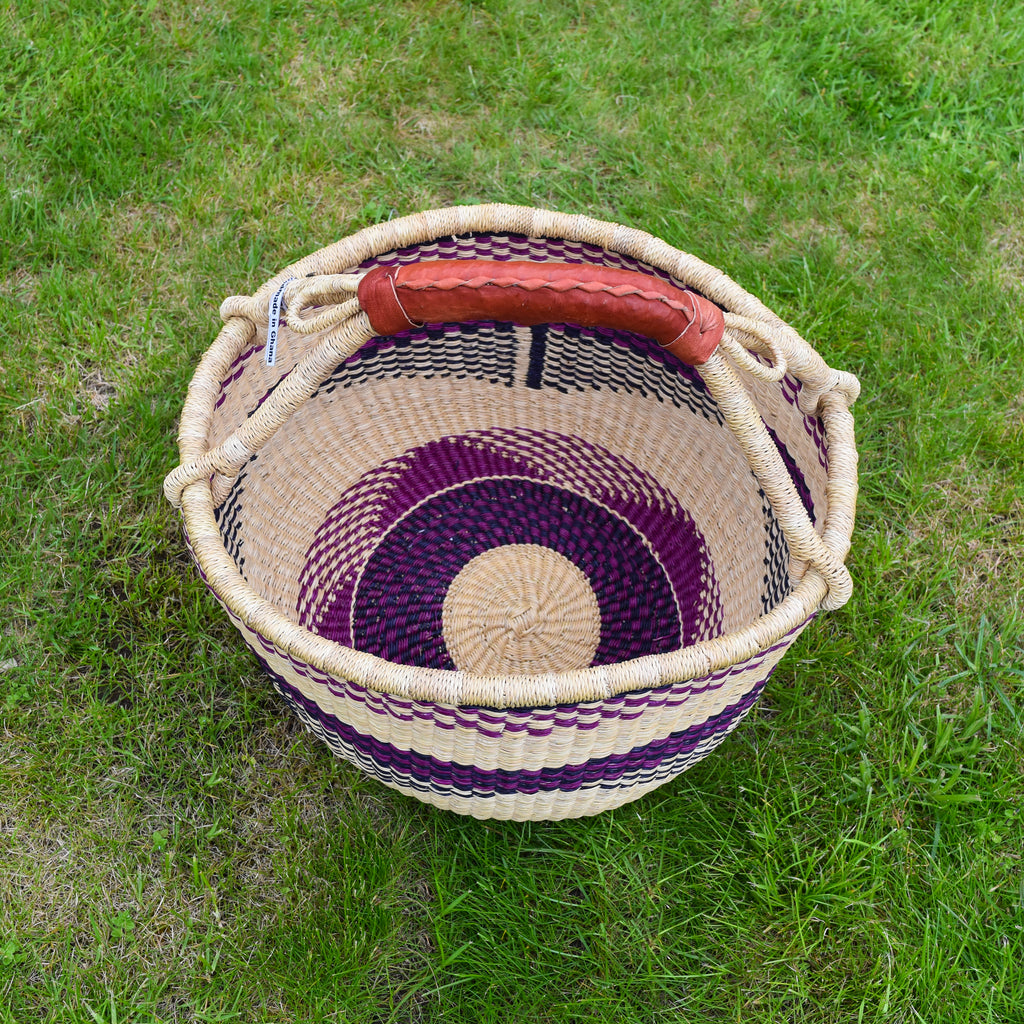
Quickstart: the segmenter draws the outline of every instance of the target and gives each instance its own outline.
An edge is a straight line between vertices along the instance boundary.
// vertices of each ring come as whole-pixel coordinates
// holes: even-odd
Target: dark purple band
[[[414,751],[400,749],[375,737],[363,734],[322,709],[262,662],[278,690],[308,725],[315,727],[337,752],[386,782],[410,788],[462,796],[492,797],[500,795],[574,791],[597,786],[616,786],[626,780],[633,786],[657,778],[666,778],[682,770],[678,764],[687,760],[698,748],[724,736],[753,706],[771,672],[735,703],[704,722],[620,754],[614,754],[557,767],[513,771],[458,764]]]

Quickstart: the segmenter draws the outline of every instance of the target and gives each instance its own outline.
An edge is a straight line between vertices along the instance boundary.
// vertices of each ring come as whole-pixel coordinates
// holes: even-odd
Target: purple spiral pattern
[[[396,662],[445,669],[456,668],[442,637],[442,608],[449,586],[468,561],[487,550],[509,544],[538,544],[559,552],[586,574],[598,602],[602,625],[600,640],[592,665],[609,664],[650,653],[663,653],[680,647],[680,618],[671,584],[653,554],[633,528],[607,510],[563,488],[516,478],[490,478],[445,491],[413,509],[384,538],[363,569],[352,609],[355,631],[353,647]],[[336,635],[330,610],[325,618],[326,633]]]
[[[442,638],[441,609],[449,584],[469,560],[491,547],[522,543],[551,547],[577,565],[592,584],[601,612],[601,638],[593,664],[603,664],[676,649],[715,634],[722,616],[715,573],[702,537],[690,515],[652,477],[624,459],[582,439],[535,431],[494,430],[444,438],[411,450],[363,476],[343,494],[322,523],[306,556],[297,609],[301,624],[333,640],[401,663],[440,668],[454,668]]]

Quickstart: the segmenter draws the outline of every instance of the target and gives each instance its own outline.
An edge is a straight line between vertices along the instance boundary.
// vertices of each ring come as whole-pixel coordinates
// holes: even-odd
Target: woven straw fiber
[[[711,752],[750,710],[779,660],[816,611],[842,605],[851,589],[844,562],[853,529],[857,459],[849,407],[859,390],[853,376],[829,368],[795,332],[719,271],[643,232],[588,219],[517,207],[485,206],[433,211],[369,228],[285,269],[253,295],[225,302],[226,325],[197,370],[181,417],[181,465],[166,479],[167,496],[181,508],[190,550],[203,577],[294,711],[331,749],[394,788],[441,807],[482,818],[551,819],[592,814],[637,798]],[[527,327],[509,323],[429,324],[377,338],[352,296],[357,276],[374,266],[473,258],[562,262],[640,271],[694,289],[726,311],[726,335],[717,353],[697,368],[685,365],[650,339],[627,331],[556,323]],[[265,361],[270,299],[284,285],[285,308],[274,366]]]

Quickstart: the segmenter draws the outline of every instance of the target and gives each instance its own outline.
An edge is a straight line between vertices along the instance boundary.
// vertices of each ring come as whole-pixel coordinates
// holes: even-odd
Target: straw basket
[[[578,216],[505,205],[431,211],[366,229],[285,269],[250,297],[228,298],[221,310],[226,325],[195,373],[179,424],[180,465],[164,482],[168,499],[181,509],[189,547],[204,579],[300,720],[336,752],[390,786],[443,808],[484,818],[553,819],[593,814],[639,797],[709,754],[749,711],[782,655],[817,611],[841,606],[852,590],[844,563],[853,529],[857,459],[849,407],[859,391],[855,377],[830,369],[801,337],[721,272],[643,232]]]

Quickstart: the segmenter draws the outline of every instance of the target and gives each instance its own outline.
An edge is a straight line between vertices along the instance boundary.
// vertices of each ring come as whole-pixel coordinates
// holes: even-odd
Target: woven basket
[[[709,754],[749,711],[782,655],[817,611],[841,606],[852,590],[845,566],[854,520],[857,457],[849,408],[859,391],[855,377],[830,369],[794,331],[719,271],[643,232],[582,217],[506,205],[432,211],[366,229],[285,269],[252,296],[227,299],[221,309],[226,325],[195,373],[179,424],[180,465],[164,481],[167,497],[182,510],[187,542],[204,579],[301,721],[336,752],[390,786],[444,808],[482,818],[553,819],[593,814],[639,797]]]

